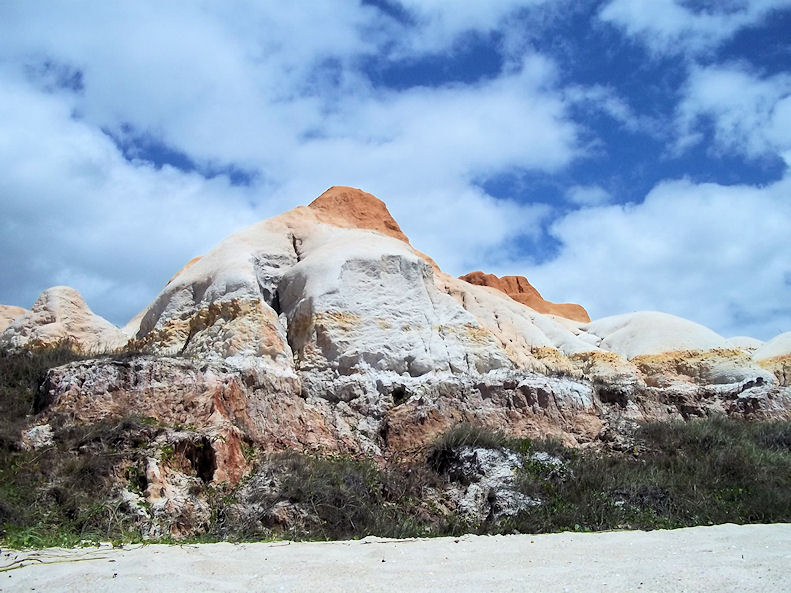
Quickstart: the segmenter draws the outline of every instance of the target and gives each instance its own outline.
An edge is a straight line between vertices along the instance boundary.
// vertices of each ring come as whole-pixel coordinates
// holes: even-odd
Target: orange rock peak
[[[374,230],[408,243],[409,239],[403,232],[388,210],[386,204],[374,196],[359,189],[345,186],[332,186],[312,202],[308,207],[316,211],[318,218],[323,222],[344,228],[357,228]]]
[[[531,308],[540,313],[556,315],[580,322],[589,322],[590,318],[587,312],[581,305],[568,303],[559,304],[548,301],[543,298],[535,287],[523,276],[504,276],[500,278],[493,274],[489,274],[479,271],[475,271],[460,277],[460,279],[475,285],[491,287],[503,292],[513,299]]]

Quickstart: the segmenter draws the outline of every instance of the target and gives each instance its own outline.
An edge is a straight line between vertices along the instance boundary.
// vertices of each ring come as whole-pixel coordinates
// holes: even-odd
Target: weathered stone
[[[6,305],[0,305],[0,334],[2,334],[11,323],[28,312],[27,310],[21,307]]]
[[[35,450],[47,447],[53,444],[53,436],[54,436],[52,428],[49,424],[40,424],[26,430],[22,436],[22,448],[28,450]]]
[[[437,437],[458,423],[470,423],[530,438],[553,436],[570,445],[586,445],[599,440],[626,447],[625,435],[640,421],[673,419],[717,413],[761,417],[787,416],[791,407],[789,348],[786,336],[759,346],[745,338],[731,343],[707,328],[670,315],[642,311],[586,323],[541,311],[527,300],[541,297],[523,278],[508,278],[474,284],[443,274],[433,261],[413,249],[380,200],[353,188],[332,188],[313,203],[239,231],[177,273],[143,312],[124,329],[131,337],[127,356],[74,363],[50,371],[37,397],[38,425],[54,417],[88,423],[131,415],[153,418],[166,428],[163,438],[174,454],[152,458],[147,498],[158,515],[174,522],[185,507],[201,515],[203,507],[181,491],[201,482],[237,484],[251,466],[244,452],[251,446],[264,451],[288,449],[367,454],[382,458],[420,456]],[[58,289],[10,326],[0,339],[15,346],[32,347],[49,335],[85,339],[85,323],[50,314],[59,332],[44,331],[50,312],[69,290]],[[86,318],[87,307],[78,304],[65,317]],[[278,509],[268,520],[279,521],[294,509]],[[119,329],[109,333],[124,340]]]
[[[580,305],[567,303],[559,304],[545,300],[538,291],[529,282],[524,276],[504,276],[499,279],[496,275],[475,271],[460,277],[461,280],[477,285],[491,287],[503,292],[513,299],[533,309],[539,313],[557,315],[576,321],[587,322],[591,319],[586,310]]]
[[[116,351],[127,343],[127,338],[118,328],[91,311],[79,293],[74,289],[63,286],[56,286],[48,289],[41,294],[31,309],[15,319],[0,335],[0,347],[15,349],[41,349],[63,344],[67,344],[78,351],[86,353],[99,353]]]
[[[505,517],[516,515],[520,511],[542,502],[529,497],[516,490],[515,480],[518,470],[523,466],[520,456],[511,451],[503,449],[463,446],[449,453],[451,458],[445,461],[444,473],[460,477],[446,489],[446,493],[456,504],[459,515],[472,521],[496,522]]]

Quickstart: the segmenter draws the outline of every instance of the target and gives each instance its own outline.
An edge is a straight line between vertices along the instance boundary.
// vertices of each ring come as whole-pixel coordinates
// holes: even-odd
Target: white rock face
[[[753,352],[753,358],[758,361],[787,356],[791,356],[791,332],[787,332],[777,336],[759,347]]]
[[[787,415],[791,405],[789,339],[782,336],[752,351],[754,341],[729,341],[701,325],[668,314],[649,312],[631,313],[585,323],[539,313],[494,288],[470,284],[442,273],[429,258],[413,249],[382,203],[369,195],[346,188],[321,201],[321,208],[302,207],[239,231],[177,273],[148,307],[123,329],[132,336],[127,349],[152,354],[125,361],[85,362],[50,371],[43,404],[90,422],[129,410],[167,423],[178,422],[221,433],[228,445],[214,451],[234,480],[246,472],[239,460],[243,438],[271,447],[316,448],[377,455],[419,450],[460,421],[500,429],[519,436],[556,436],[568,444],[589,443],[635,421],[675,419],[717,413],[736,415]],[[83,328],[66,329],[64,320],[86,316],[84,302],[66,311],[61,288],[45,298],[3,334],[0,341],[20,345],[41,337],[91,334]],[[125,335],[111,326],[121,344]]]
[[[254,225],[231,236],[211,251],[175,276],[144,312],[133,341],[135,347],[161,354],[181,354],[206,358],[210,360],[228,359],[232,362],[253,358],[284,370],[292,367],[292,355],[286,339],[285,328],[278,320],[277,285],[283,273],[298,261],[289,216],[284,216]],[[133,331],[136,324],[133,320],[128,326]]]
[[[100,353],[117,350],[127,343],[126,336],[114,325],[91,311],[79,293],[71,287],[57,286],[48,289],[41,294],[30,311],[15,319],[0,336],[0,347],[13,348],[36,348],[47,347],[68,341],[77,349],[86,353]]]
[[[699,324],[669,314],[656,312],[638,312],[603,318],[581,326],[587,333],[597,336],[601,341],[597,344],[601,349],[616,353],[628,359],[641,355],[658,354],[666,352],[692,350],[709,350],[719,348],[728,348],[728,342],[721,336]]]
[[[138,344],[161,353],[180,353],[235,360],[240,365],[245,357],[265,357],[287,370],[330,370],[342,376],[371,370],[418,376],[431,372],[480,373],[514,365],[495,337],[454,299],[436,286],[434,269],[406,243],[371,230],[339,228],[319,221],[312,209],[300,208],[237,233],[174,278],[144,313],[135,337]]]
[[[764,342],[755,338],[744,336],[737,336],[735,337],[727,338],[728,347],[739,349],[751,352],[762,346]]]
[[[288,322],[288,335],[300,369],[331,368],[343,376],[368,371],[390,371],[400,375],[419,376],[432,372],[471,373],[475,374],[513,366],[493,335],[489,332],[455,300],[436,288],[433,268],[414,253],[407,244],[372,231],[355,229],[323,229],[304,239],[302,259],[283,276],[280,285],[280,303]]]
[[[493,288],[473,285],[444,274],[439,274],[437,280],[442,289],[452,296],[488,330],[497,338],[501,348],[505,350],[519,367],[531,368],[535,360],[535,348],[548,348],[555,349],[565,354],[595,350],[599,348],[590,344],[576,322],[550,315],[543,315],[515,301],[500,291]]]
[[[482,517],[492,520],[515,515],[522,509],[541,503],[521,493],[516,489],[515,480],[518,470],[522,465],[520,457],[512,451],[469,446],[465,446],[454,452],[455,458],[452,463],[452,471],[464,476],[472,482],[464,486],[454,486],[450,488],[451,496],[457,499],[458,511],[463,515],[471,517]]]
[[[15,320],[25,314],[27,310],[21,307],[6,305],[0,305],[0,334]]]

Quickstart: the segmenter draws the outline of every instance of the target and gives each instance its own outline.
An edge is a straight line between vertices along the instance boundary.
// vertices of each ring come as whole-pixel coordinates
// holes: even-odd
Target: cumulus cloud
[[[200,3],[168,2],[68,4],[0,3],[0,188],[4,201],[0,248],[0,302],[29,306],[40,290],[59,282],[77,287],[96,311],[121,324],[146,304],[176,269],[238,228],[309,201],[332,184],[354,185],[382,197],[414,244],[454,275],[476,268],[527,274],[549,299],[584,303],[594,316],[645,308],[663,309],[695,319],[725,333],[738,326],[763,338],[786,326],[789,276],[781,255],[788,252],[787,180],[763,187],[700,185],[685,181],[659,183],[643,202],[627,205],[588,176],[581,181],[565,177],[572,166],[593,155],[607,155],[600,133],[588,120],[604,119],[630,134],[661,138],[667,125],[647,117],[605,82],[567,81],[560,62],[532,47],[535,22],[550,26],[567,5],[537,0],[490,2],[360,2],[289,4],[270,2]],[[711,125],[718,149],[753,154],[788,151],[791,110],[786,76],[760,77],[731,64],[693,69],[674,120],[683,148],[698,142],[701,130]],[[700,51],[716,46],[739,28],[760,21],[777,2],[733,3],[730,8],[693,11],[680,2],[637,3],[615,0],[597,14],[660,51]],[[376,84],[366,69],[371,64],[419,63],[428,56],[451,56],[476,35],[497,47],[503,67],[469,83],[446,82],[390,88]],[[498,199],[483,190],[480,180],[511,175],[550,180],[560,204],[532,203],[528,194]],[[544,243],[553,258],[537,266],[523,247]],[[178,158],[163,164],[163,150]],[[246,171],[240,185],[231,173]],[[537,18],[522,19],[532,9]]]
[[[572,203],[581,206],[596,206],[606,204],[612,202],[613,198],[610,192],[597,185],[582,186],[576,185],[569,188],[566,192],[566,198]]]
[[[419,23],[409,29],[370,4],[313,5],[310,12],[296,6],[253,2],[240,8],[187,2],[118,4],[101,3],[79,13],[70,5],[29,3],[7,3],[0,7],[0,101],[4,112],[1,161],[8,200],[3,241],[3,271],[21,280],[3,288],[1,301],[29,306],[39,291],[56,282],[75,285],[98,312],[121,324],[153,297],[162,282],[194,254],[203,252],[233,230],[312,199],[332,184],[356,185],[383,197],[417,247],[430,252],[447,270],[462,272],[469,261],[522,235],[536,235],[547,208],[492,198],[475,184],[475,179],[512,168],[558,171],[580,154],[577,129],[556,82],[555,67],[549,58],[529,52],[494,77],[469,84],[445,84],[396,90],[374,87],[363,72],[364,58],[374,53],[421,56],[467,31],[485,31],[524,2],[458,10],[449,5],[405,5]],[[189,171],[163,165],[134,144],[142,139],[170,149],[194,165]],[[251,173],[249,186],[237,186],[222,172],[230,167]],[[430,48],[421,43],[426,27],[437,33]],[[450,223],[451,230],[438,239],[437,231]]]
[[[734,35],[739,29],[756,24],[766,18],[773,10],[788,7],[788,0],[725,0],[721,2],[704,3],[702,8],[695,10],[682,0],[612,0],[600,10],[600,18],[622,29],[630,36],[639,40],[656,54],[668,54],[687,53],[693,55],[710,51]]]
[[[476,33],[485,35],[494,31],[501,30],[507,18],[520,11],[554,3],[547,0],[500,0],[496,2],[459,2],[455,0],[436,0],[429,2],[418,0],[402,0],[398,3],[409,15],[417,27],[407,33],[407,44],[396,48],[397,55],[407,55],[416,51],[423,53],[449,51],[460,36]]]
[[[210,180],[166,166],[159,170],[147,163],[130,163],[125,160],[113,142],[102,132],[71,117],[68,102],[58,96],[38,93],[25,85],[12,83],[7,78],[0,87],[0,118],[3,122],[3,132],[0,136],[0,163],[4,164],[0,192],[3,196],[2,245],[0,252],[0,272],[6,280],[3,284],[4,301],[29,306],[38,293],[49,285],[65,284],[79,287],[91,304],[99,304],[102,313],[121,322],[144,304],[185,260],[203,251],[256,215],[249,204],[250,196],[245,188],[233,187],[224,175]]]
[[[791,232],[791,203],[788,199],[791,188],[791,176],[763,188],[694,183],[688,180],[661,182],[639,203],[581,208],[559,219],[552,226],[549,233],[562,244],[558,257],[541,265],[524,267],[530,278],[549,298],[583,303],[594,318],[636,310],[660,310],[698,321],[725,335],[748,333],[764,340],[791,328]]]
[[[703,140],[706,125],[711,125],[716,150],[740,154],[754,158],[770,154],[783,154],[791,150],[791,76],[785,73],[762,78],[739,64],[693,68],[683,93],[683,99],[678,107],[676,119],[679,132],[679,148],[684,148]]]

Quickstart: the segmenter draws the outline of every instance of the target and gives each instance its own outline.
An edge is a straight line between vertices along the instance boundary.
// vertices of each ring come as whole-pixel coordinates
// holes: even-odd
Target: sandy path
[[[163,545],[133,546],[122,549],[47,550],[18,552],[4,550],[0,559],[0,591],[75,592],[269,592],[441,592],[605,592],[737,592],[786,593],[791,592],[791,524],[741,526],[731,525],[666,531],[539,535],[445,538],[425,540],[384,540],[373,538],[352,542],[225,544],[170,546]]]

